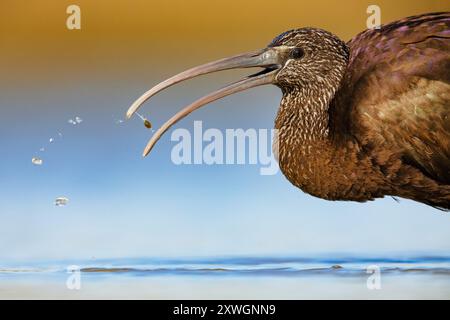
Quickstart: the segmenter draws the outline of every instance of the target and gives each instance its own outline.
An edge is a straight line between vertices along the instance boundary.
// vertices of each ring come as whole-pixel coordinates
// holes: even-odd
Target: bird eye
[[[304,50],[300,48],[294,48],[291,52],[291,57],[294,59],[298,59],[302,58],[305,54]]]

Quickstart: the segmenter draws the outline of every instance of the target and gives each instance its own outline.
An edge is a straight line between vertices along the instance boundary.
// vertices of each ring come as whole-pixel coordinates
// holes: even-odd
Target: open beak
[[[159,92],[179,82],[202,75],[210,73],[224,70],[240,68],[263,67],[265,69],[258,73],[254,74],[207,95],[195,101],[178,112],[158,129],[148,143],[144,151],[143,156],[147,155],[159,139],[169,128],[192,112],[209,103],[229,95],[252,88],[257,86],[274,83],[276,75],[286,58],[286,50],[280,47],[276,48],[270,47],[258,52],[247,53],[219,60],[195,67],[174,76],[160,83],[149,90],[136,100],[131,106],[127,112],[127,118],[130,118],[140,107],[147,100]]]

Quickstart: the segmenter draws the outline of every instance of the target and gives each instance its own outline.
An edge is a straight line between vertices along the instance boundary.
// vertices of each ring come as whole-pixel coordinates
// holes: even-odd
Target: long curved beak
[[[276,75],[285,60],[285,50],[270,47],[258,52],[247,53],[219,60],[195,67],[174,76],[158,84],[146,92],[133,103],[125,115],[129,118],[138,110],[143,103],[159,92],[179,82],[202,75],[214,72],[231,69],[241,68],[262,67],[266,69],[207,95],[195,101],[178,112],[158,129],[148,143],[144,151],[143,156],[147,155],[159,139],[169,128],[192,112],[209,103],[229,95],[252,88],[257,86],[274,83]]]

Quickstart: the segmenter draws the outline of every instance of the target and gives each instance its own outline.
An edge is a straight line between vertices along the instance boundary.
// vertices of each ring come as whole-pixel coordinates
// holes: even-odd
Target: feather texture
[[[311,80],[294,88],[281,85],[284,95],[276,121],[276,128],[280,130],[277,144],[279,149],[280,167],[290,181],[307,192],[319,197],[332,200],[349,200],[364,201],[387,195],[398,196],[415,200],[443,209],[450,209],[450,13],[435,13],[411,17],[385,25],[378,29],[366,30],[347,43],[348,54],[345,68],[335,85],[322,86],[318,85],[319,74],[306,76]],[[297,37],[296,45],[307,46],[308,38],[300,36],[306,32],[297,30],[282,35],[274,41],[275,45],[283,45],[283,39],[291,41]],[[324,42],[320,46],[324,52],[332,53],[326,47],[328,43]],[[314,119],[320,119],[320,125],[309,119],[315,113]],[[314,130],[326,126],[320,135]],[[324,61],[325,66],[331,62]]]

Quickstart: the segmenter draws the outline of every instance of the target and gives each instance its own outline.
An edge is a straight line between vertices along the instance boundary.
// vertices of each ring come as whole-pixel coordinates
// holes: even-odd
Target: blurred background
[[[229,256],[328,255],[381,255],[408,256],[414,254],[437,255],[450,253],[450,216],[424,205],[405,200],[383,199],[368,203],[329,202],[308,196],[290,184],[281,173],[273,176],[261,176],[256,165],[174,165],[170,159],[171,147],[170,134],[163,137],[148,158],[142,159],[140,154],[152,133],[136,118],[122,122],[127,108],[143,92],[158,82],[189,67],[231,55],[264,47],[277,35],[287,30],[305,26],[314,26],[328,30],[347,40],[366,28],[366,8],[373,3],[381,7],[382,23],[420,13],[450,10],[450,3],[440,0],[417,1],[409,0],[387,1],[305,1],[281,0],[276,2],[246,1],[137,1],[71,1],[1,0],[0,5],[0,139],[1,143],[0,190],[0,263],[49,259],[77,259],[135,257]],[[183,120],[176,127],[192,130],[194,120],[202,120],[204,128],[272,128],[281,94],[276,87],[262,87],[218,101]],[[210,75],[181,84],[159,95],[143,107],[142,112],[156,128],[187,103],[246,74],[249,70]],[[68,30],[66,7],[76,3],[81,9],[81,30]],[[57,197],[68,197],[67,206],[58,207],[53,204]],[[32,157],[42,158],[42,165],[32,164]],[[75,124],[67,122],[77,117],[83,121]]]

